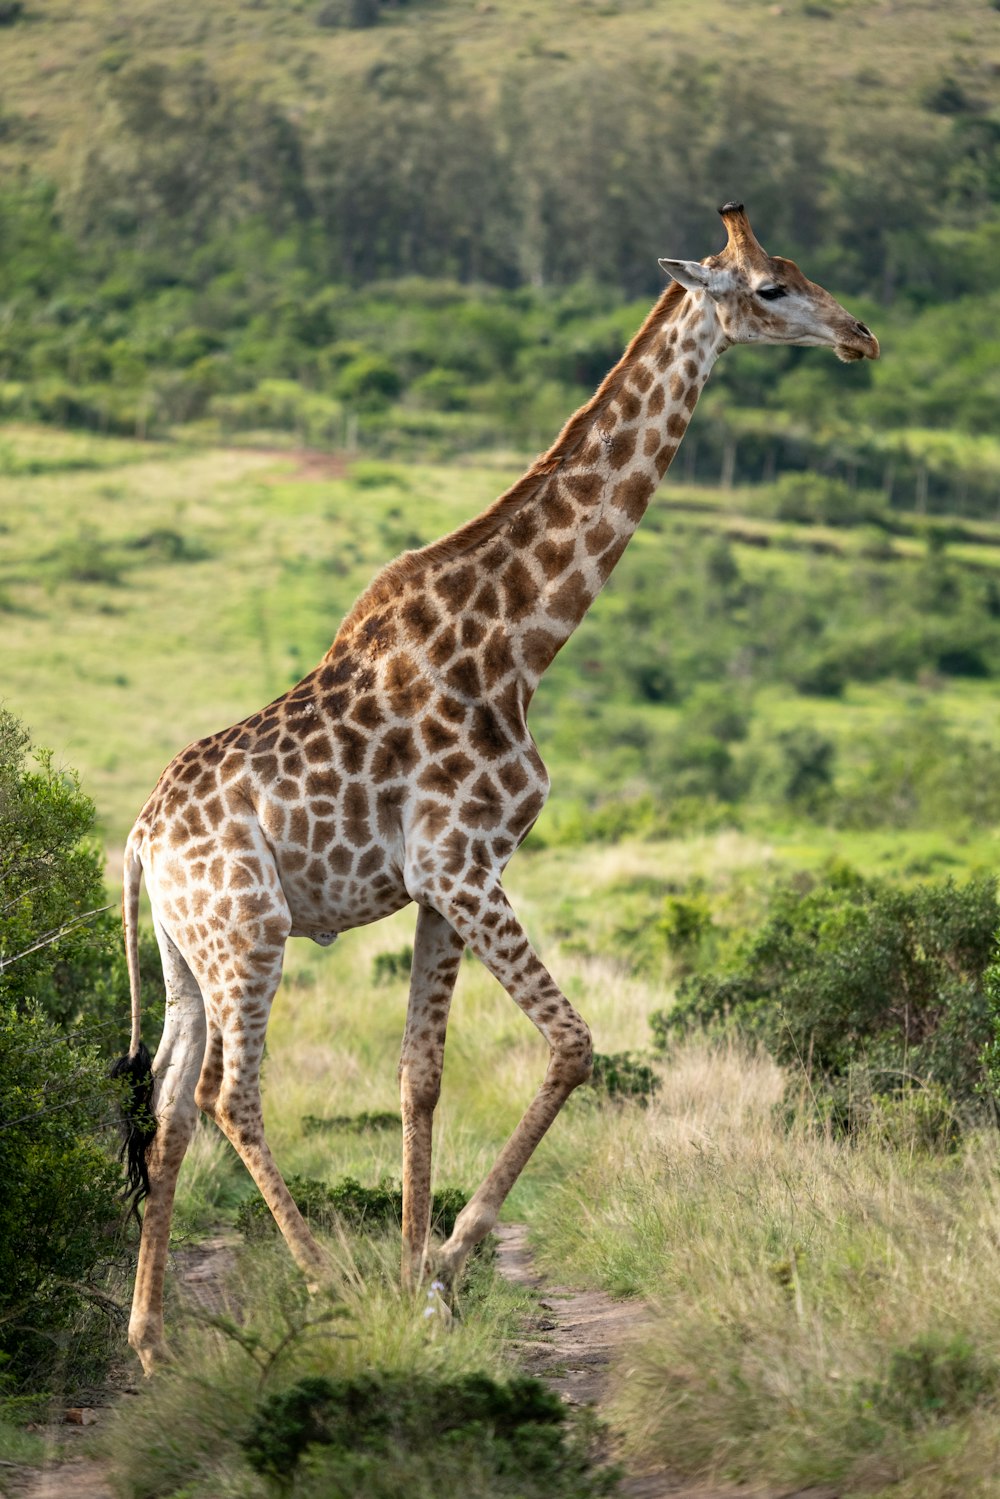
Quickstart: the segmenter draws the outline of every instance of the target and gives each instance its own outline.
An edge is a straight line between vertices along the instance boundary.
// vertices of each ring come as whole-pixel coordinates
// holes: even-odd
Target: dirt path
[[[596,1406],[599,1411],[608,1399],[610,1366],[650,1317],[646,1305],[636,1301],[617,1301],[602,1291],[567,1288],[547,1280],[537,1271],[530,1249],[526,1224],[498,1225],[498,1270],[509,1281],[537,1292],[539,1316],[527,1325],[525,1338],[518,1347],[524,1369],[540,1378],[570,1404]],[[618,1492],[625,1499],[838,1499],[830,1489],[807,1489],[765,1494],[761,1491],[691,1485],[663,1467],[654,1472],[628,1471]]]
[[[617,1301],[601,1291],[567,1288],[543,1279],[534,1265],[525,1224],[499,1226],[498,1269],[507,1280],[537,1293],[538,1315],[527,1325],[517,1353],[525,1370],[540,1377],[569,1404],[602,1407],[607,1403],[610,1367],[650,1314],[640,1301]],[[42,1469],[0,1465],[0,1494],[9,1499],[114,1499],[105,1463],[81,1450],[115,1401],[128,1398],[130,1385],[108,1388],[103,1403],[82,1409],[82,1420],[53,1423],[43,1434],[50,1452]],[[235,1259],[236,1237],[224,1234],[175,1251],[172,1264],[189,1307],[217,1313],[226,1306],[226,1281]],[[618,1491],[623,1499],[837,1499],[832,1490],[807,1490],[765,1495],[759,1491],[688,1485],[665,1469],[654,1472],[629,1472]]]
[[[114,1499],[105,1462],[82,1451],[113,1405],[126,1398],[134,1387],[125,1382],[94,1395],[94,1404],[67,1412],[65,1420],[52,1422],[41,1434],[47,1446],[46,1460],[41,1469],[10,1465],[0,1467],[0,1494],[7,1499]],[[173,1251],[172,1271],[178,1277],[185,1303],[198,1311],[219,1312],[226,1306],[225,1281],[235,1261],[236,1236],[228,1235],[209,1238],[195,1245]]]

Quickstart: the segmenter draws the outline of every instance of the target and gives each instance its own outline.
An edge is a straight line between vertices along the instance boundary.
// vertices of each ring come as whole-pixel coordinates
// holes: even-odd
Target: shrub
[[[981,1353],[962,1335],[947,1339],[929,1334],[891,1352],[886,1377],[861,1392],[864,1406],[875,1417],[909,1432],[936,1422],[956,1420],[980,1405],[994,1403],[1000,1383],[1000,1363]]]
[[[348,477],[351,483],[357,488],[374,488],[393,487],[404,491],[409,489],[410,485],[405,471],[400,465],[371,460],[359,460],[350,465]]]
[[[629,1053],[604,1054],[595,1052],[593,1060],[593,1071],[589,1086],[602,1098],[616,1102],[633,1101],[645,1108],[654,1094],[659,1090],[660,1080],[650,1065]]]
[[[660,1046],[695,1027],[738,1031],[760,1042],[782,1063],[808,1067],[829,1085],[826,1097],[837,1123],[849,1127],[861,1112],[869,1116],[873,1096],[905,1094],[912,1087],[932,1085],[943,1090],[963,1117],[981,1113],[988,1079],[982,1053],[994,1042],[988,974],[998,923],[996,881],[985,877],[960,886],[951,881],[902,890],[880,880],[866,880],[848,869],[836,869],[821,883],[805,891],[782,888],[773,895],[763,929],[746,939],[727,968],[685,980],[675,1008],[650,1017]]]
[[[382,355],[373,353],[358,355],[342,367],[335,383],[335,394],[347,403],[365,409],[379,409],[400,394],[402,387],[402,380],[396,367]]]
[[[352,1228],[376,1233],[388,1228],[398,1230],[402,1217],[402,1192],[400,1184],[384,1177],[374,1188],[366,1187],[352,1177],[344,1177],[332,1185],[296,1175],[288,1178],[287,1185],[301,1213],[317,1227],[329,1229],[340,1221]],[[458,1214],[468,1201],[467,1195],[458,1188],[443,1188],[433,1192],[431,1209],[432,1227],[444,1237],[450,1235]],[[258,1195],[244,1200],[237,1212],[237,1227],[249,1241],[260,1239],[274,1229],[273,1218],[266,1204]]]
[[[283,1391],[261,1398],[243,1446],[251,1466],[285,1493],[294,1480],[301,1458],[308,1453],[310,1474],[326,1493],[397,1494],[401,1482],[422,1492],[438,1492],[433,1476],[446,1480],[467,1464],[479,1474],[495,1476],[497,1494],[589,1496],[612,1493],[618,1476],[611,1470],[595,1470],[562,1402],[537,1379],[521,1376],[501,1383],[480,1372],[442,1378],[420,1373],[376,1370],[346,1378],[307,1376]]]
[[[350,1133],[359,1133],[401,1128],[401,1117],[399,1112],[374,1112],[370,1113],[365,1111],[354,1115],[342,1115],[327,1117],[308,1115],[301,1119],[304,1134],[326,1133],[340,1130]]]
[[[412,946],[406,945],[392,952],[383,952],[376,955],[372,964],[372,982],[377,986],[383,986],[398,982],[404,982],[408,980],[412,964],[413,956]]]
[[[84,1026],[108,1056],[117,1053],[129,1019],[129,992],[119,917],[106,906],[101,851],[91,839],[95,818],[94,805],[81,789],[75,772],[57,770],[50,751],[34,750],[35,769],[29,764],[32,751],[27,731],[9,711],[0,708],[0,906],[0,998],[20,1009],[36,1004],[52,1021],[67,1030]],[[148,982],[144,999],[153,1038],[162,1013],[163,989],[155,938],[145,932],[140,940],[141,959]]]
[[[114,1246],[112,1232],[122,1213],[117,1195],[121,1172],[101,1138],[112,1113],[113,1097],[105,1066],[92,1046],[68,1045],[65,1035],[35,1007],[22,1012],[9,1002],[0,1004],[0,1276],[0,1361],[17,1387],[42,1390],[56,1380],[65,1388],[100,1376],[115,1345],[113,1326],[114,1303],[107,1294],[107,1273]]]
[[[807,524],[818,523],[833,526],[850,526],[881,521],[885,505],[880,496],[852,488],[842,480],[812,472],[783,474],[771,487],[771,497],[775,515],[778,519]]]

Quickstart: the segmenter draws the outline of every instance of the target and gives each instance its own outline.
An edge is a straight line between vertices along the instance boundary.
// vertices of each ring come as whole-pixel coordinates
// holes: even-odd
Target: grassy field
[[[993,1137],[969,1136],[957,1151],[928,1149],[913,1116],[887,1110],[850,1144],[815,1128],[805,1078],[785,1075],[767,1058],[691,1041],[655,1063],[661,1089],[646,1109],[577,1094],[514,1190],[504,1216],[529,1220],[542,1261],[563,1278],[649,1299],[655,1320],[614,1371],[612,1419],[630,1458],[692,1477],[775,1485],[833,1484],[846,1496],[1000,1494],[1000,1464],[992,1416],[1000,1390],[1000,1322],[994,1314],[997,1148]],[[164,762],[188,740],[251,710],[286,687],[323,652],[350,601],[382,560],[475,514],[519,469],[510,454],[453,467],[376,464],[266,448],[223,449],[74,437],[23,428],[6,432],[0,566],[6,702],[95,796],[113,880],[122,837]],[[592,1027],[600,1053],[648,1053],[650,1012],[668,1006],[683,968],[661,933],[666,899],[695,890],[724,926],[751,926],[776,878],[841,861],[904,881],[992,866],[995,835],[990,825],[836,828],[792,811],[656,839],[562,842],[555,836],[577,768],[560,725],[585,674],[593,636],[561,657],[540,739],[556,785],[536,843],[513,862],[508,887],[534,941]],[[335,1321],[301,1300],[281,1246],[264,1244],[242,1255],[234,1295],[253,1308],[244,1327],[171,1315],[183,1359],[134,1399],[104,1439],[122,1495],[259,1496],[272,1492],[239,1445],[270,1391],[307,1376],[347,1379],[368,1368],[455,1380],[474,1369],[503,1381],[514,1370],[511,1336],[528,1303],[481,1272],[457,1335],[437,1336],[395,1288],[398,1240],[394,1232],[336,1238]],[[399,1131],[309,1127],[305,1121],[396,1109],[395,1063],[406,1004],[405,956],[414,918],[408,913],[344,936],[329,955],[293,942],[272,1022],[263,1085],[268,1132],[284,1172],[329,1181],[347,1173],[370,1185],[399,1171]],[[437,1122],[435,1183],[473,1190],[545,1070],[544,1045],[482,968],[467,962],[459,980]],[[989,680],[852,681],[840,697],[809,697],[777,683],[756,693],[756,733],[811,727],[849,745],[930,706],[950,729],[995,739],[998,709]],[[618,573],[658,564],[692,520],[728,541],[743,577],[760,581],[783,571],[809,585],[817,526],[775,526],[766,549],[744,538],[761,522],[755,493],[669,487]],[[200,1128],[183,1169],[175,1228],[178,1245],[231,1220],[251,1184],[218,1133]],[[437,1450],[410,1460],[411,1491],[428,1495],[457,1480]],[[1000,529],[979,523],[976,563],[995,566]],[[842,527],[830,535],[849,579],[858,535]],[[670,732],[686,710],[666,702],[642,709]],[[625,606],[613,586],[597,603],[589,630]],[[506,1492],[477,1468],[465,1492]],[[885,563],[891,568],[919,568],[927,547]],[[306,1473],[295,1480],[295,1495],[323,1492]],[[353,1492],[382,1493],[355,1473]]]
[[[325,651],[344,612],[375,571],[403,548],[432,540],[481,510],[520,471],[517,458],[505,453],[448,466],[355,461],[270,448],[225,448],[131,442],[9,426],[0,453],[4,499],[0,533],[0,601],[4,640],[3,699],[59,761],[79,771],[96,807],[111,861],[166,761],[188,742],[254,711],[296,681]],[[808,596],[833,571],[849,594],[862,530],[785,524],[770,526],[767,548],[750,540],[761,527],[755,490],[704,490],[670,484],[583,628],[560,657],[535,702],[535,730],[554,779],[554,794],[538,831],[558,825],[565,798],[601,772],[588,762],[575,725],[581,711],[601,746],[608,705],[588,663],[605,630],[614,628],[639,569],[665,565],[686,536],[693,510],[708,538],[726,536],[739,573],[753,586],[779,582]],[[849,682],[840,697],[805,696],[780,684],[758,690],[756,732],[762,740],[802,726],[835,736],[849,765],[865,735],[891,734],[910,715],[931,710],[941,727],[996,741],[1000,708],[988,682],[931,676],[913,681]],[[823,858],[834,841],[862,865],[884,859],[877,836],[829,835],[819,826],[804,840]],[[943,829],[930,841],[962,865],[986,862],[979,839],[989,828]],[[976,524],[975,575],[1000,563],[1000,525]],[[670,734],[679,712],[670,702],[643,704],[629,706],[661,734]],[[896,569],[916,568],[927,551],[914,517],[914,537],[894,541]],[[771,850],[804,843],[800,826],[784,831],[771,820],[761,837]],[[841,557],[815,557],[816,544],[836,548]],[[671,638],[668,618],[652,634]],[[911,832],[916,846],[926,846],[927,834]]]

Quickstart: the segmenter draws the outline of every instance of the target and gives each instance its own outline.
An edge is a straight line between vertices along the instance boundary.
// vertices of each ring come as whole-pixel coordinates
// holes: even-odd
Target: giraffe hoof
[[[456,1319],[456,1315],[451,1302],[451,1293],[443,1281],[435,1278],[427,1288],[425,1305],[423,1309],[423,1317],[429,1326],[450,1329]]]
[[[164,1341],[157,1344],[135,1349],[137,1355],[142,1366],[144,1376],[147,1380],[166,1367],[173,1361],[168,1346]]]

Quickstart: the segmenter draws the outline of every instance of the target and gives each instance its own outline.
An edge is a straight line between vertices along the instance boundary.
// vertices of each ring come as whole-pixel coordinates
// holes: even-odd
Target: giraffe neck
[[[554,446],[534,468],[550,469],[538,492],[513,514],[503,533],[516,554],[499,575],[499,596],[528,692],[581,621],[627,546],[657,485],[674,458],[707,377],[727,342],[710,299],[703,293],[686,293],[671,285],[593,399],[571,418]]]
[[[511,697],[513,718],[524,710],[544,670],[580,622],[622,554],[677,449],[714,361],[728,344],[709,297],[671,283],[596,394],[570,418],[552,447],[485,512],[439,541],[400,557],[375,578],[345,619],[323,663],[331,682],[342,683],[355,671],[358,650],[371,661],[405,639],[432,671]]]

